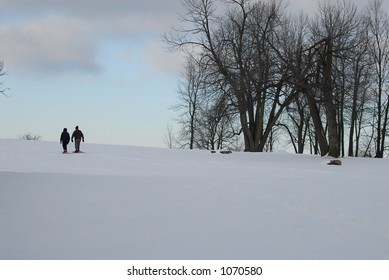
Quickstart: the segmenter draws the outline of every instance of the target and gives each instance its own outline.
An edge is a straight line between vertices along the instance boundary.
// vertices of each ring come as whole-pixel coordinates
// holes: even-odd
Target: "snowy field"
[[[105,259],[174,259],[178,260],[205,259],[263,259],[272,260],[289,259],[330,260],[349,259],[389,259],[389,160],[345,158],[342,166],[328,166],[329,158],[316,156],[281,153],[252,153],[212,154],[208,151],[171,150],[167,149],[101,145],[81,143],[82,154],[62,154],[60,143],[0,139],[0,259],[45,259]]]

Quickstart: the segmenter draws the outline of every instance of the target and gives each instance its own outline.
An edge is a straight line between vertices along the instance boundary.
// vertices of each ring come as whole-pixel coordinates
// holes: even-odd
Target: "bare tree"
[[[286,115],[285,121],[278,124],[278,126],[282,127],[286,132],[294,149],[295,153],[304,153],[310,126],[310,119],[308,107],[306,100],[303,96],[299,96],[286,108],[285,117]]]
[[[375,73],[374,80],[374,94],[376,98],[377,119],[376,128],[376,153],[375,157],[382,158],[385,147],[386,133],[388,124],[389,110],[389,91],[388,87],[389,75],[389,19],[387,14],[382,11],[382,0],[372,0],[369,4],[368,10],[369,18],[369,23],[370,47],[370,51],[374,64]]]
[[[4,62],[2,61],[0,61],[0,77],[4,76],[5,74],[6,76],[6,72],[4,70]],[[7,88],[2,88],[3,84],[0,80],[0,93],[4,95],[6,95],[6,93],[5,92],[9,89]]]
[[[281,60],[286,61],[286,67],[290,74],[287,76],[288,86],[292,88],[295,94],[291,103],[286,106],[286,109],[283,113],[283,117],[277,125],[281,127],[285,131],[290,144],[292,145],[296,153],[303,153],[309,130],[310,119],[308,102],[305,94],[312,87],[311,74],[314,70],[312,70],[312,63],[306,63],[312,59],[308,51],[308,19],[304,14],[300,14],[298,17],[289,21],[288,27],[283,30],[281,38],[283,38],[283,52],[276,51]]]
[[[168,123],[166,129],[166,134],[164,136],[163,140],[164,142],[167,146],[170,149],[174,148],[177,141],[176,140],[174,134],[174,130],[172,125],[170,124],[172,123]]]
[[[26,133],[22,135],[19,136],[19,139],[24,140],[37,141],[41,139],[41,136],[39,135],[33,135],[29,132],[27,133]]]
[[[180,112],[180,117],[178,121],[181,125],[181,129],[180,142],[182,143],[182,147],[188,146],[190,150],[193,149],[195,145],[195,139],[197,131],[198,119],[201,95],[202,95],[204,80],[202,71],[199,65],[193,57],[189,57],[182,80],[178,88],[178,103],[171,108]]]
[[[194,67],[191,75],[187,75],[185,84],[180,89],[182,136],[181,142],[187,147],[213,149],[235,142],[234,137],[241,133],[243,137],[245,150],[254,152],[270,150],[284,132],[297,153],[303,153],[309,143],[310,152],[337,157],[346,155],[355,156],[368,153],[374,145],[376,156],[381,156],[387,146],[385,140],[388,134],[389,100],[388,82],[389,78],[389,25],[387,15],[381,11],[382,0],[374,0],[370,3],[368,17],[363,17],[349,0],[339,0],[335,2],[321,2],[317,14],[310,19],[303,15],[293,20],[284,13],[285,6],[282,1],[218,0],[184,0],[186,12],[182,17],[182,26],[173,30],[171,34],[165,36],[165,41],[173,48],[186,51]],[[376,100],[374,104],[368,93],[373,89]],[[190,86],[194,77],[197,81]],[[188,66],[187,74],[192,72]]]
[[[205,149],[222,149],[227,148],[236,150],[237,146],[234,144],[237,142],[236,138],[239,138],[237,125],[236,124],[236,111],[228,104],[227,97],[223,90],[214,89],[214,94],[207,94],[203,100],[204,101],[201,105],[201,111],[199,121],[199,132],[198,147]],[[213,95],[215,98],[208,98]]]
[[[196,60],[193,56],[189,56],[183,77],[178,89],[178,101],[176,105],[171,108],[181,113],[177,122],[181,125],[180,132],[180,136],[177,141],[180,147],[192,149],[196,148],[203,149],[221,149],[231,141],[237,134],[233,126],[235,118],[235,113],[228,104],[228,96],[219,84],[215,82],[212,78],[206,77],[209,73],[203,68],[203,64]]]
[[[217,0],[185,0],[186,14],[185,20],[186,28],[176,29],[176,33],[167,38],[168,43],[175,48],[196,47],[199,51],[213,80],[224,82],[230,106],[234,106],[238,113],[245,142],[245,150],[255,152],[263,150],[272,129],[284,108],[293,99],[289,96],[290,92],[284,87],[286,82],[287,68],[283,66],[284,62],[277,59],[276,53],[279,43],[277,32],[288,26],[283,17],[283,5],[274,1],[268,3],[258,2],[251,4],[250,0],[241,0],[237,1],[225,0],[220,2],[226,12],[224,15],[217,14]]]
[[[350,111],[349,115],[350,119],[348,139],[349,137],[348,150],[348,156],[359,156],[359,143],[364,122],[364,117],[369,100],[367,97],[368,91],[370,84],[372,64],[368,52],[368,38],[366,30],[367,30],[366,25],[363,25],[360,34],[360,45],[353,50],[353,59],[350,60],[350,69],[352,82],[350,106]]]
[[[359,44],[356,40],[360,24],[358,19],[356,6],[346,1],[334,3],[322,3],[319,8],[320,13],[318,18],[313,21],[311,25],[311,30],[314,42],[320,42],[320,46],[318,54],[318,74],[320,74],[318,91],[319,89],[321,101],[325,110],[328,133],[328,155],[335,157],[340,156],[341,140],[340,132],[342,128],[339,126],[342,104],[341,98],[344,93],[339,93],[338,89],[343,87],[336,84],[335,74],[337,74],[336,67],[336,58],[355,48]]]

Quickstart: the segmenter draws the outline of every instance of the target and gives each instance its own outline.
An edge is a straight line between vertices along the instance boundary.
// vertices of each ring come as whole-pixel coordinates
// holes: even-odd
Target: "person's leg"
[[[76,152],[79,152],[80,150],[80,145],[81,139],[77,139],[76,138],[75,143]]]

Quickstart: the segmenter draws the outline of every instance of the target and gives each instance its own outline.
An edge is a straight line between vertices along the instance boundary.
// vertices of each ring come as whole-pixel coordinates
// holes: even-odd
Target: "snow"
[[[62,154],[60,143],[0,139],[0,260],[88,259],[93,260],[157,259],[202,260],[208,259],[325,260],[366,260],[389,259],[389,160],[344,157],[342,166],[327,166],[330,158],[310,155],[296,155],[283,152],[273,153],[234,153],[227,155],[205,151],[173,150],[169,149],[103,145],[81,143],[82,154]]]

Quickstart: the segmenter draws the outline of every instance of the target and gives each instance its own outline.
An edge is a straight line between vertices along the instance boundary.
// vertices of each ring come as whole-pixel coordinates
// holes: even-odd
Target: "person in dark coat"
[[[78,126],[76,126],[75,130],[72,135],[71,139],[72,143],[74,139],[75,143],[75,151],[76,153],[80,152],[80,147],[81,139],[83,143],[84,141],[84,136],[81,130],[80,131]]]
[[[68,132],[67,133],[67,128],[64,128],[62,134],[61,132],[60,142],[62,145],[63,149],[63,153],[67,153],[67,145],[69,144],[70,140],[70,136]]]

